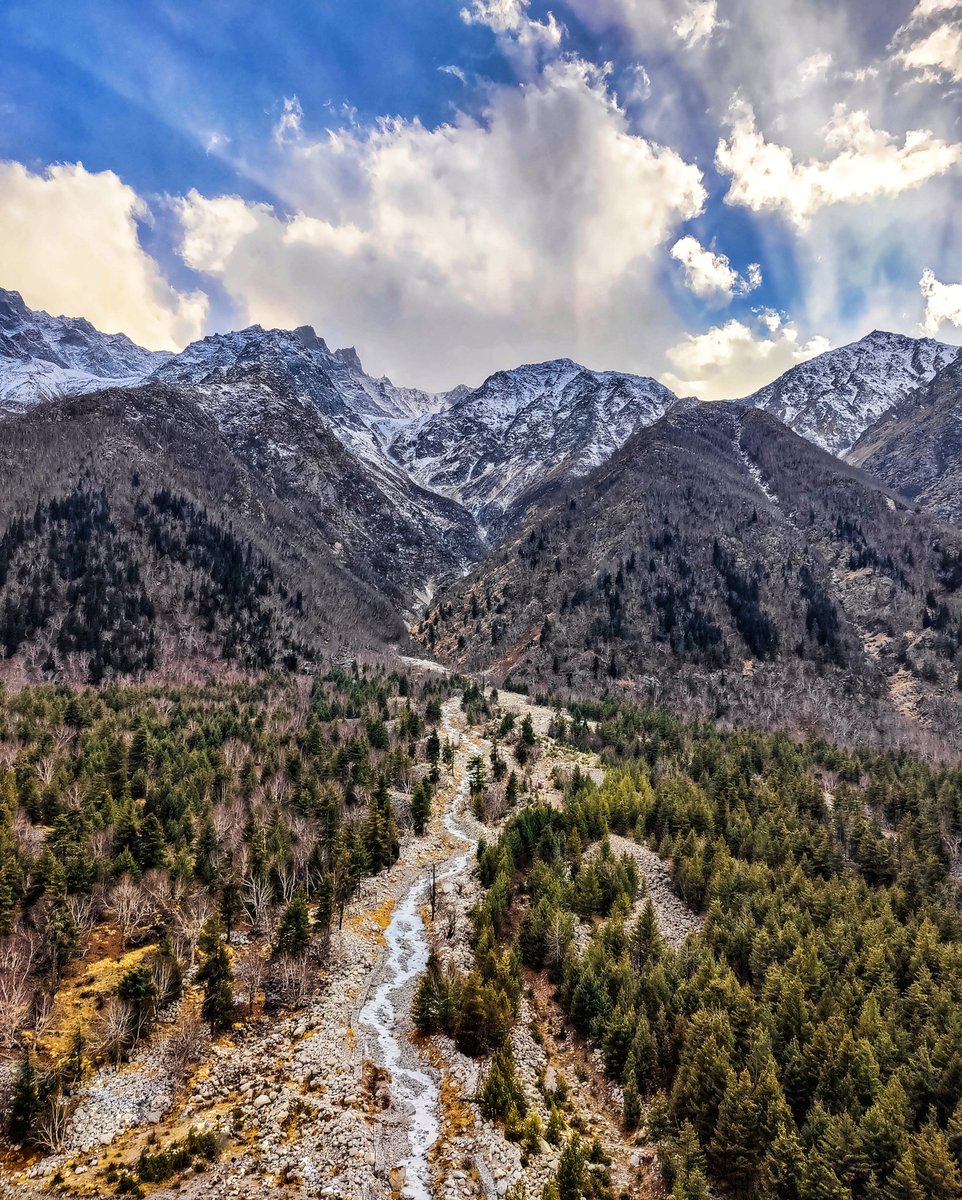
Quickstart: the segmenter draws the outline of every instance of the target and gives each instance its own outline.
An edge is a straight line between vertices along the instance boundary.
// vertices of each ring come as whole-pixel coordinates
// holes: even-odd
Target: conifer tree
[[[206,924],[198,944],[204,958],[196,977],[203,989],[202,1016],[216,1031],[229,1028],[233,1013],[233,997],[232,974],[228,952],[222,940],[222,928],[218,917],[212,917]]]
[[[298,957],[306,952],[310,944],[310,915],[303,892],[299,891],[294,894],[284,914],[278,930],[274,951],[275,957],[287,956]]]

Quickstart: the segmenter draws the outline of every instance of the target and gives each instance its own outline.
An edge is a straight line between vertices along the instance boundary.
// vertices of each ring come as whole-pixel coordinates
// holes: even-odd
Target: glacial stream
[[[395,908],[385,934],[388,951],[384,980],[360,1013],[359,1023],[373,1032],[379,1049],[378,1064],[390,1073],[393,1104],[409,1117],[407,1132],[410,1153],[399,1162],[405,1169],[405,1183],[402,1194],[412,1200],[431,1200],[432,1178],[428,1155],[440,1135],[440,1086],[433,1073],[403,1064],[417,1057],[408,1040],[409,1024],[403,1002],[412,995],[411,985],[426,969],[429,953],[427,932],[419,911],[428,894],[430,876],[417,881]],[[475,852],[477,842],[457,825],[467,798],[469,782],[465,773],[443,822],[447,830],[467,848],[437,867],[437,884],[462,874]],[[443,729],[452,742],[460,736],[450,723],[456,701],[445,706]]]

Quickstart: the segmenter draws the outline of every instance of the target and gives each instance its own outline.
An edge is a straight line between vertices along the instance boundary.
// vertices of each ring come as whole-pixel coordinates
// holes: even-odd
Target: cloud
[[[949,323],[962,328],[962,284],[944,284],[937,279],[931,269],[925,269],[919,282],[920,289],[925,302],[925,311],[922,327],[927,336],[936,337],[943,324]]]
[[[657,251],[680,223],[699,213],[706,198],[700,171],[675,152],[633,134],[602,72],[578,60],[556,61],[526,87],[494,87],[478,120],[464,115],[435,129],[398,119],[312,138],[303,133],[284,146],[285,160],[275,175],[276,190],[295,217],[233,197],[188,196],[180,206],[183,259],[194,269],[215,276],[248,320],[285,325],[311,320],[329,337],[373,348],[379,368],[404,381],[438,388],[516,360],[570,353],[641,368],[679,331],[676,319],[656,297]]]
[[[732,299],[735,294],[744,294],[760,286],[762,281],[760,265],[755,263],[749,265],[746,277],[742,277],[731,266],[728,257],[705,248],[693,236],[685,236],[677,241],[670,250],[671,257],[684,265],[686,286],[697,296],[712,299]]]
[[[275,141],[280,144],[297,139],[301,133],[303,117],[303,112],[299,99],[295,96],[284,99],[282,113],[274,127],[273,134]]]
[[[560,48],[564,30],[551,12],[543,23],[533,19],[528,15],[530,0],[472,0],[470,8],[462,8],[460,16],[465,23],[485,25],[493,31],[511,56],[517,59],[525,66],[530,67],[555,54]]]
[[[825,79],[833,63],[833,55],[823,51],[817,51],[800,63],[798,70],[799,80],[803,89]]]
[[[962,79],[962,23],[955,22],[942,25],[923,37],[913,42],[898,53],[898,58],[905,69],[918,72],[923,79],[937,80],[946,77],[956,81]]]
[[[166,282],[155,260],[145,252],[138,238],[138,223],[150,216],[145,202],[113,172],[89,173],[81,164],[49,166],[43,174],[34,174],[17,162],[0,163],[0,280],[4,286],[21,291],[28,305],[58,314],[83,315],[106,333],[122,331],[149,348],[178,349],[201,332],[208,307],[203,293],[179,293]]]
[[[771,309],[759,314],[755,326],[733,319],[702,334],[688,336],[666,352],[674,370],[663,374],[662,381],[680,395],[694,395],[704,400],[735,398],[750,394],[793,366],[829,349],[831,344],[825,338],[815,337],[800,346],[798,330]]]
[[[717,0],[693,0],[686,12],[673,24],[673,32],[690,47],[708,40],[718,24],[717,7]]]
[[[873,128],[865,111],[850,111],[843,105],[836,105],[830,122],[823,131],[826,146],[837,153],[828,161],[797,162],[790,148],[766,141],[757,128],[754,113],[746,104],[735,102],[731,116],[731,135],[718,141],[715,160],[718,170],[732,179],[725,202],[754,210],[779,212],[800,229],[805,229],[814,213],[827,205],[865,203],[884,196],[893,197],[918,186],[962,163],[962,145],[944,142],[928,130],[918,129],[907,132],[900,147],[891,133]]]

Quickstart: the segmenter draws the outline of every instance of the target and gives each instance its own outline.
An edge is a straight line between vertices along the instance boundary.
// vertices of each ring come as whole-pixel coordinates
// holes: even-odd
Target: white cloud
[[[301,132],[303,117],[303,112],[299,99],[295,96],[284,99],[282,113],[275,126],[273,133],[275,141],[281,144],[298,138]]]
[[[962,284],[944,284],[937,279],[931,269],[926,269],[923,273],[919,284],[922,295],[925,300],[925,311],[922,327],[927,336],[933,337],[937,336],[943,324],[949,323],[962,328]]]
[[[823,51],[817,51],[799,63],[798,74],[802,87],[806,88],[819,81],[825,79],[833,63],[833,55]]]
[[[207,199],[193,192],[182,204],[183,255],[189,266],[215,276],[249,320],[284,325],[311,320],[327,337],[369,347],[380,356],[375,365],[403,382],[442,387],[513,361],[566,353],[642,368],[679,332],[676,319],[655,296],[656,251],[679,224],[700,212],[706,196],[699,170],[674,152],[633,134],[602,73],[579,60],[556,61],[525,88],[495,87],[479,120],[460,115],[454,123],[429,130],[416,121],[388,120],[369,130],[351,129],[312,140],[302,133],[284,147],[285,163],[276,173],[275,186],[297,216],[289,220],[270,207],[229,197]]]
[[[202,293],[177,293],[164,279],[156,262],[143,250],[138,237],[138,221],[149,217],[146,203],[113,172],[89,173],[81,164],[49,166],[43,174],[34,174],[17,162],[0,163],[0,278],[4,286],[21,291],[28,305],[58,314],[83,315],[105,332],[124,332],[148,348],[179,349],[202,331],[208,300]]]
[[[678,37],[690,47],[708,40],[718,24],[717,7],[717,0],[693,0],[688,9],[673,25],[673,30]]]
[[[897,57],[905,69],[918,72],[922,78],[935,80],[947,77],[953,80],[962,80],[962,23],[945,23],[914,42],[899,52]]]
[[[745,277],[741,277],[731,266],[728,257],[704,247],[692,236],[685,236],[677,241],[670,250],[671,257],[684,265],[686,286],[699,297],[730,300],[735,294],[744,294],[762,284],[760,264],[750,264]]]
[[[703,334],[687,336],[666,352],[674,370],[663,374],[662,381],[680,395],[694,395],[704,400],[735,398],[750,394],[793,366],[829,349],[831,344],[825,338],[815,337],[800,346],[798,331],[793,324],[784,322],[779,314],[767,309],[760,314],[756,327],[737,320],[713,327]]]
[[[932,16],[943,12],[962,8],[962,0],[919,0],[910,17],[909,25],[916,24]]]
[[[730,138],[720,140],[716,152],[716,167],[733,179],[725,201],[757,211],[778,211],[799,228],[805,229],[814,213],[826,205],[865,203],[881,197],[893,197],[918,186],[962,163],[962,145],[941,140],[928,130],[916,129],[906,133],[901,147],[891,133],[873,128],[865,111],[851,111],[838,104],[824,132],[826,147],[837,152],[831,159],[797,162],[790,148],[766,141],[756,126],[754,113],[749,106],[737,102],[732,106]]]
[[[530,0],[471,0],[471,8],[463,7],[460,14],[463,21],[469,24],[481,24],[490,28],[499,38],[506,49],[527,66],[533,66],[543,59],[552,55],[560,49],[563,33],[563,29],[551,12],[543,23],[533,19],[528,14]]]

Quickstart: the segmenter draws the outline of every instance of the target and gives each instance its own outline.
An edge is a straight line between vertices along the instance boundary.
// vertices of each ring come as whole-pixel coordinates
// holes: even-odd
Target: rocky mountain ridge
[[[96,390],[110,383],[133,385],[138,383],[170,357],[169,353],[145,351],[123,334],[105,335],[83,318],[57,317],[28,307],[18,292],[0,288],[0,413],[22,411],[43,400]]]
[[[739,401],[742,406],[761,409],[775,416],[795,432],[841,458],[847,455],[862,434],[904,397],[930,381],[937,372],[955,358],[960,348],[925,338],[918,339],[877,330],[854,343],[832,349],[794,367],[763,388]]]

